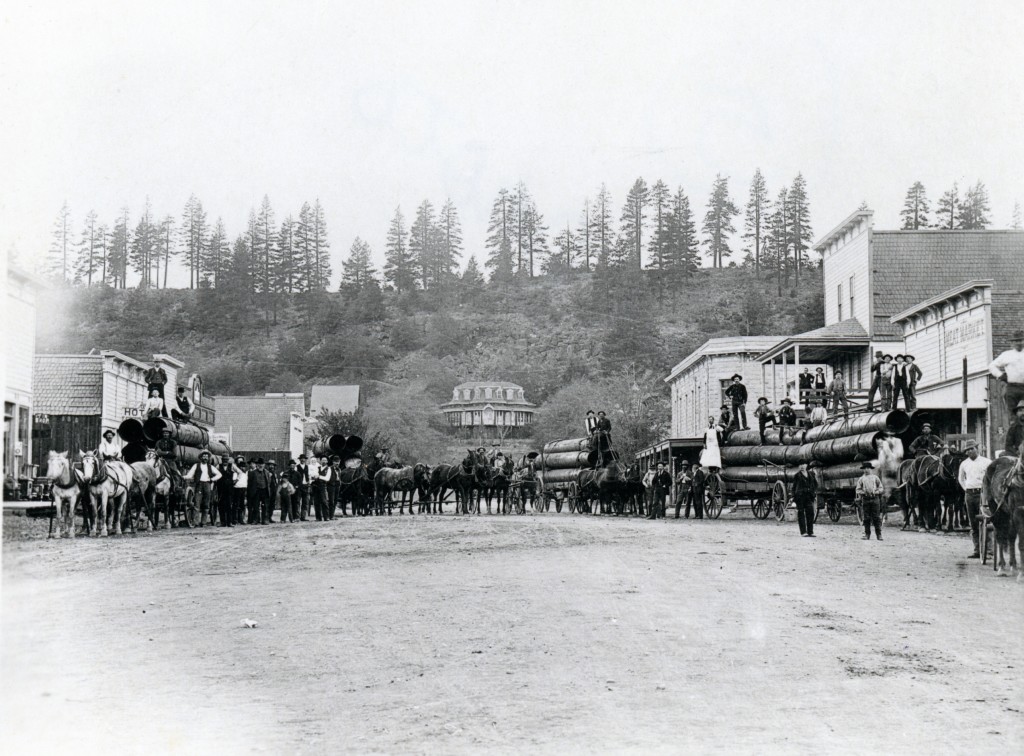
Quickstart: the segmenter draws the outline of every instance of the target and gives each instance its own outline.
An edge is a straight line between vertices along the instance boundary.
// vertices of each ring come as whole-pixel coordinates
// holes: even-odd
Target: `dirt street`
[[[862,542],[856,522],[820,523],[816,539],[800,539],[796,525],[736,516],[705,522],[623,520],[561,514],[514,517],[393,517],[66,541],[8,540],[3,544],[2,649],[4,752],[91,751],[246,753],[426,752],[431,753],[699,752],[728,753],[1019,753],[1024,751],[1024,643],[1024,585],[967,559],[969,538],[885,531],[885,542]]]

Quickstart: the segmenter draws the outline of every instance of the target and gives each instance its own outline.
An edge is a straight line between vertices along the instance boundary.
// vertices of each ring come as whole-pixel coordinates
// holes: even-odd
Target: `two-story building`
[[[3,472],[18,481],[33,477],[32,462],[32,423],[34,399],[33,360],[35,349],[36,298],[38,291],[47,285],[41,279],[16,267],[8,265],[4,281],[4,409]]]
[[[532,423],[535,405],[525,399],[523,388],[516,384],[503,381],[469,381],[455,386],[451,400],[440,407],[451,427],[458,430],[466,437],[493,438],[500,439],[510,435],[515,435]]]

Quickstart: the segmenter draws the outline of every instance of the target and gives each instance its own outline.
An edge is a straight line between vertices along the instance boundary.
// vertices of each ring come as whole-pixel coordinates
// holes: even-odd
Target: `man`
[[[814,400],[812,403],[813,408],[808,419],[809,427],[813,427],[825,424],[828,419],[828,414],[821,402]]]
[[[686,502],[686,507],[685,518],[689,519],[690,502],[689,501],[690,487],[692,480],[690,472],[690,464],[686,461],[682,461],[676,477],[676,482],[675,512],[674,519],[680,519],[680,512],[684,499]]]
[[[296,487],[296,504],[299,509],[300,521],[307,521],[310,502],[310,486],[313,480],[313,476],[307,463],[307,454],[299,454],[298,463],[296,467],[298,474],[298,482],[294,484]]]
[[[180,471],[177,465],[178,446],[171,436],[170,430],[165,428],[161,433],[161,437],[154,446],[154,450],[173,486],[173,493],[180,492],[183,486]]]
[[[282,485],[280,493],[280,507],[281,511],[280,522],[289,522],[294,523],[299,517],[299,503],[298,490],[303,481],[302,475],[295,460],[293,459],[289,461],[288,469],[284,474],[284,480],[290,487]]]
[[[611,432],[612,426],[604,411],[598,411],[598,417],[596,429],[597,447],[600,452],[611,448]]]
[[[232,494],[236,469],[230,457],[225,454],[221,459],[218,469],[220,477],[216,482],[216,486],[218,502],[219,527],[234,527],[234,513],[232,505]]]
[[[758,397],[758,407],[755,409],[754,414],[758,421],[761,445],[766,443],[765,433],[766,427],[769,423],[774,427],[776,423],[775,413],[770,409],[768,401],[766,397]]]
[[[748,397],[747,390],[742,381],[742,376],[738,374],[734,374],[731,378],[732,382],[725,391],[725,395],[729,398],[731,407],[733,426],[739,430],[744,430],[748,428],[745,410],[745,405]]]
[[[932,433],[932,428],[931,424],[926,422],[922,425],[920,435],[911,442],[909,449],[912,457],[923,457],[929,455],[939,455],[942,451],[944,445],[942,439]]]
[[[700,520],[704,519],[703,515],[704,509],[705,484],[708,474],[704,467],[700,465],[695,465],[692,472],[692,484],[690,494],[687,498],[685,516],[689,519],[689,511],[692,502],[694,509],[694,520]]]
[[[782,430],[789,429],[790,431],[797,426],[797,417],[793,408],[793,400],[786,396],[782,401],[782,406],[778,412],[778,425]]]
[[[718,423],[723,431],[730,428],[732,421],[732,417],[729,404],[723,404],[721,407],[721,411]]]
[[[814,537],[813,528],[815,516],[817,485],[817,481],[808,464],[804,463],[800,465],[792,483],[792,495],[797,508],[797,515],[800,533],[804,537]]]
[[[204,450],[200,452],[199,459],[188,471],[185,475],[186,479],[192,482],[194,494],[191,507],[192,511],[192,519],[194,522],[197,509],[199,514],[199,527],[203,527],[206,523],[207,517],[212,515],[214,485],[222,476],[220,470],[212,465],[209,451]]]
[[[585,421],[585,425],[588,435],[592,436],[596,432],[597,426],[597,417],[594,411],[591,409],[586,412]]]
[[[248,505],[248,525],[264,524],[266,510],[270,503],[271,487],[271,480],[269,472],[264,468],[265,462],[263,458],[257,458],[253,467],[248,474],[248,481],[246,494]]]
[[[262,524],[269,524],[273,523],[273,512],[277,505],[277,501],[281,478],[278,473],[276,460],[271,459],[266,462],[267,473],[270,480],[270,484],[268,504],[263,513],[262,520]]]
[[[163,368],[159,366],[153,366],[144,372],[144,379],[147,384],[147,395],[152,396],[152,391],[157,391],[160,399],[166,404],[166,398],[164,392],[165,386],[167,382],[167,375]],[[162,417],[168,417],[165,405],[162,409]]]
[[[109,429],[103,432],[101,441],[98,448],[98,453],[101,461],[121,460],[121,445],[115,441],[115,432]]]
[[[326,490],[327,496],[326,505],[323,512],[324,520],[333,520],[339,491],[340,481],[339,475],[340,471],[340,456],[336,455],[332,455],[329,459],[330,473],[330,479],[327,483]]]
[[[909,378],[905,359],[905,355],[900,354],[895,356],[895,364],[893,368],[892,379],[892,410],[898,409],[899,396],[903,394],[905,409],[911,409],[910,405],[909,388]]]
[[[332,469],[329,463],[329,458],[325,455],[321,455],[318,460],[319,464],[317,477],[313,482],[312,489],[313,501],[315,512],[315,520],[322,521],[326,519],[328,504],[328,485],[332,479]]]
[[[972,440],[967,442],[966,452],[968,457],[960,464],[958,475],[958,481],[965,494],[965,503],[970,522],[973,545],[973,553],[966,558],[972,559],[979,559],[979,517],[981,513],[981,502],[982,490],[985,473],[992,460],[980,455],[977,442]]]
[[[856,498],[860,500],[864,513],[863,517],[864,533],[861,540],[870,540],[871,529],[874,525],[877,540],[883,540],[881,532],[881,505],[884,489],[881,480],[874,472],[872,462],[868,461],[860,465],[864,472],[857,482],[855,492]]]
[[[842,404],[843,408],[844,419],[849,419],[849,403],[846,393],[846,386],[842,371],[837,369],[833,374],[833,378],[828,387],[828,394],[831,400],[831,405],[833,414],[833,418],[837,417],[839,405]]]
[[[907,394],[907,408],[910,412],[916,409],[916,387],[919,380],[923,377],[923,373],[919,367],[915,364],[915,357],[910,354],[905,355],[906,369],[908,379]]]
[[[869,413],[874,411],[874,402],[876,394],[880,391],[881,385],[881,367],[884,361],[884,357],[883,352],[879,350],[875,354],[874,360],[872,363],[870,373],[872,378],[867,400],[867,406],[866,408]],[[883,397],[882,404],[883,412],[887,409]]]
[[[648,515],[653,509],[653,504],[654,488],[653,483],[656,472],[655,467],[650,467],[645,473],[641,481],[644,488],[645,510]],[[644,515],[644,512],[639,513]]]
[[[667,471],[664,464],[659,462],[653,480],[654,494],[652,500],[652,504],[647,515],[647,519],[651,519],[664,518],[665,502],[665,497],[670,494],[672,485],[672,477]]]
[[[1013,416],[1020,401],[1024,399],[1024,330],[1017,330],[1013,335],[1011,341],[1013,348],[1003,352],[989,365],[989,373],[1005,384],[1003,396],[1008,416]]]
[[[1017,403],[1015,410],[1015,418],[1007,431],[1004,444],[1005,454],[1015,457],[1019,456],[1022,444],[1024,441],[1024,398]]]
[[[242,525],[247,524],[244,515],[246,507],[246,498],[248,487],[248,479],[249,469],[248,464],[244,458],[240,456],[236,459],[235,468],[234,483],[232,493],[232,505],[233,511],[232,520],[235,524]]]
[[[191,405],[189,401],[185,387],[179,386],[177,389],[177,393],[175,398],[176,408],[172,408],[171,413],[171,418],[179,422],[187,423],[191,422]]]
[[[808,367],[804,367],[804,371],[798,377],[799,399],[804,406],[805,410],[805,414],[809,413],[812,397],[813,381],[813,377]]]

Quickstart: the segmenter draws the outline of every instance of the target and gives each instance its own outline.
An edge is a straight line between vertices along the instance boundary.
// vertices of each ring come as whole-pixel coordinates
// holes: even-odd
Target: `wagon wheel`
[[[752,511],[755,517],[760,520],[763,520],[767,518],[770,512],[770,508],[768,500],[764,498],[758,498],[752,502]]]
[[[826,511],[830,520],[833,522],[838,522],[842,515],[842,506],[840,501],[833,497],[829,497],[826,501]]]
[[[181,500],[181,505],[183,506],[185,518],[188,527],[196,527],[195,514],[193,510],[194,498],[194,492],[191,487],[187,487],[184,495]],[[170,494],[172,498],[175,496]],[[176,511],[174,516],[177,516]]]
[[[818,520],[819,514],[822,507],[822,503],[823,499],[819,494],[816,494],[815,499],[815,504],[813,508],[812,519],[812,523],[816,524]]]
[[[705,511],[708,517],[712,519],[718,519],[722,511],[723,505],[722,483],[719,475],[715,474],[707,479],[705,487]]]
[[[557,492],[553,497],[555,508],[556,513],[560,513],[562,510],[564,497],[564,493],[563,491],[560,496]]]
[[[772,491],[772,507],[774,511],[776,520],[780,522],[784,521],[788,500],[786,487],[784,482],[780,480],[775,482]]]
[[[574,482],[571,482],[566,493],[570,513],[582,513],[582,502],[580,498],[580,493],[578,485]]]

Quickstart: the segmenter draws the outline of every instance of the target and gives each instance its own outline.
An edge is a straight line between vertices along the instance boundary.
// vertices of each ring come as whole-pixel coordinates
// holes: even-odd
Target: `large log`
[[[786,464],[789,457],[793,454],[793,450],[799,450],[800,447],[775,445],[777,446],[728,446],[721,449],[721,458],[724,466],[743,466],[758,465],[764,462],[770,462],[776,464]]]
[[[126,443],[133,444],[145,444],[146,438],[144,433],[143,422],[137,418],[128,418],[121,422],[118,428],[118,434]]]
[[[759,429],[751,429],[731,432],[726,441],[726,446],[732,447],[739,446],[778,445],[798,445],[804,443],[804,429],[788,428],[767,428],[765,432],[765,439],[762,445]]]
[[[820,472],[823,479],[828,481],[835,480],[854,480],[860,477],[864,471],[861,467],[862,462],[849,462],[841,464],[835,465],[822,468]],[[875,473],[878,474],[877,461]]]
[[[332,434],[326,441],[322,440],[315,441],[311,446],[312,453],[317,456],[325,455],[329,456],[333,454],[341,455],[345,451],[346,443],[346,437],[341,434]]]
[[[874,459],[877,455],[877,444],[879,440],[887,436],[882,432],[865,432],[857,435],[820,440],[798,447],[802,450],[810,448],[801,461],[815,461],[828,465],[844,462],[851,462],[868,458]]]
[[[539,473],[542,484],[563,484],[573,482],[578,482],[580,474],[585,471],[581,469],[556,469],[552,470],[545,470]]]
[[[568,469],[593,468],[599,459],[600,453],[596,451],[582,452],[568,452],[546,453],[541,456],[541,465],[543,470]]]
[[[199,448],[206,446],[209,442],[209,435],[206,430],[198,426],[186,423],[180,423],[167,418],[153,417],[143,422],[143,432],[147,440],[153,443],[160,439],[165,430],[170,431],[170,437],[180,446]]]
[[[767,486],[778,480],[791,481],[796,472],[796,468],[784,467],[762,467],[740,466],[736,467],[722,468],[721,475],[724,481],[729,482],[762,483]]]
[[[576,439],[568,439],[550,442],[546,444],[541,448],[544,455],[568,452],[584,452],[590,450],[590,438],[578,438]]]
[[[807,430],[804,439],[806,443],[872,432],[886,432],[893,435],[903,434],[910,426],[910,418],[908,414],[900,409],[891,411],[857,416],[849,420],[835,420]]]

